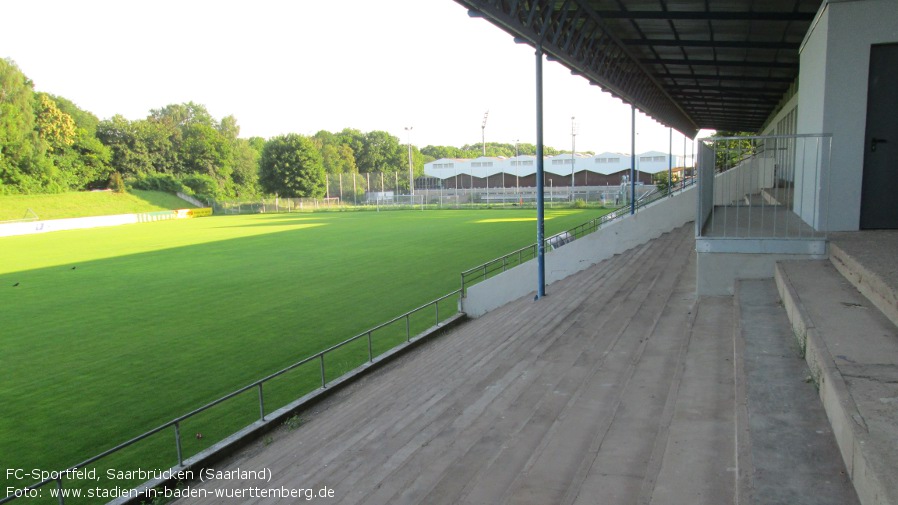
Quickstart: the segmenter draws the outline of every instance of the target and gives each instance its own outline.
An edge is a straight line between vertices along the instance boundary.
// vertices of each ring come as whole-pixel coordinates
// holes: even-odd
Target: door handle
[[[877,145],[881,143],[887,143],[887,139],[874,138],[876,137],[872,138],[871,139],[871,147],[870,145],[871,152],[875,152],[877,148]]]

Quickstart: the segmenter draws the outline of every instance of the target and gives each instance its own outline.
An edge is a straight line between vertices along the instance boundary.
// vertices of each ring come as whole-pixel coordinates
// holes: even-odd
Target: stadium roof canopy
[[[519,41],[541,46],[548,58],[556,61],[665,124],[693,138],[701,128],[732,131],[758,131],[798,75],[799,48],[823,0],[456,0],[476,16],[481,16],[513,35]]]

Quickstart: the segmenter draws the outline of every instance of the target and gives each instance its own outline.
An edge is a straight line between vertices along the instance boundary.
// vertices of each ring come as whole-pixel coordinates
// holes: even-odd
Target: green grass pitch
[[[0,467],[56,470],[78,462],[357,333],[458,288],[459,272],[535,241],[535,210],[447,210],[222,216],[4,238],[0,238],[0,326],[2,381],[0,385]],[[183,424],[185,458],[258,418],[258,400],[254,391]],[[167,430],[102,463],[101,468],[167,468],[176,462],[173,431]],[[297,369],[265,389],[266,410],[272,411],[317,385],[318,366]],[[587,221],[605,210],[547,210],[546,236]],[[329,377],[358,364],[368,347],[363,342],[327,359]],[[385,334],[374,343],[380,353],[405,336]],[[412,322],[417,330],[433,324],[431,311]],[[455,298],[440,307],[447,314],[455,312]]]

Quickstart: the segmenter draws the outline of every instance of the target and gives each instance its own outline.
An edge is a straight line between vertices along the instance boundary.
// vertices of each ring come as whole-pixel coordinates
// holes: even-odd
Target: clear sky
[[[0,57],[10,57],[35,84],[37,90],[63,96],[103,119],[119,113],[131,120],[146,117],[150,109],[190,101],[205,105],[214,117],[236,116],[243,137],[269,137],[286,133],[312,134],[319,130],[338,131],[346,127],[387,131],[407,142],[405,127],[412,126],[411,143],[421,147],[429,144],[461,146],[480,142],[484,112],[490,111],[485,131],[487,142],[535,142],[535,87],[533,47],[515,44],[511,36],[483,19],[470,18],[465,8],[451,0],[242,0],[31,0],[3,2],[0,35]],[[571,116],[576,117],[576,150],[630,152],[630,108],[558,64],[547,62],[544,66],[544,137],[546,145],[561,149],[571,149]],[[668,149],[668,129],[637,112],[637,152]],[[674,153],[683,153],[684,136],[674,131]]]

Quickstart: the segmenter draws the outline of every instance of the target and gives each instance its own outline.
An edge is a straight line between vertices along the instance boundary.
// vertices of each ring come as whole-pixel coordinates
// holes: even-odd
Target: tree
[[[71,117],[74,122],[74,135],[72,144],[55,150],[53,163],[60,169],[60,174],[65,180],[68,188],[81,190],[107,187],[113,170],[110,165],[111,155],[110,149],[101,143],[96,134],[99,121],[95,115],[81,109],[72,102],[63,97],[46,94],[52,100],[61,112]]]
[[[309,138],[296,134],[289,134],[270,139],[263,150],[260,161],[260,183],[264,191],[287,197],[322,197],[325,193],[325,173],[321,155],[313,143]]]
[[[734,140],[720,140],[716,142],[715,152],[716,156],[716,167],[719,171],[731,169],[745,158],[756,154],[752,140],[736,139]],[[752,132],[718,131],[711,138],[740,137],[748,137],[756,134]]]
[[[76,132],[75,123],[71,116],[60,110],[52,98],[43,92],[37,95],[35,128],[38,132],[39,137],[47,143],[51,152],[56,152],[74,144]]]
[[[320,130],[311,139],[319,150],[321,152],[326,172],[330,174],[349,173],[358,171],[355,154],[351,146],[342,142],[343,137],[337,135],[324,130]]]
[[[100,122],[97,128],[97,137],[111,152],[111,163],[124,177],[150,174],[157,171],[151,152],[151,137],[148,133],[154,126],[144,121],[132,123],[120,115],[116,115],[111,118]]]
[[[218,125],[207,110],[204,105],[195,103],[191,101],[183,104],[171,104],[159,109],[154,109],[150,111],[149,119],[165,122],[177,127],[193,124],[201,124],[212,127],[218,128]]]
[[[236,119],[232,114],[223,118],[222,119],[218,128],[219,132],[229,141],[236,141],[239,135],[240,129]]]
[[[79,190],[105,188],[113,171],[110,164],[112,152],[95,137],[82,128],[76,128],[76,135],[72,145],[68,146],[56,153],[54,162],[59,169],[67,187]]]
[[[48,94],[49,97],[52,98],[58,108],[63,112],[71,116],[74,121],[77,128],[82,128],[91,136],[95,135],[99,120],[95,115],[78,107],[77,105],[64,97]]]
[[[252,140],[242,139],[236,139],[232,153],[233,159],[233,169],[231,175],[235,187],[234,189],[238,196],[252,196],[257,194],[259,189],[259,160],[261,151],[264,147],[264,140],[258,148],[254,147]]]
[[[364,135],[364,141],[361,151],[356,151],[356,161],[360,172],[396,172],[407,166],[406,152],[401,146],[398,138],[386,132],[374,130]]]
[[[177,173],[188,174],[202,174],[214,177],[223,182],[230,178],[231,166],[230,168],[231,144],[222,136],[219,131],[203,123],[185,124],[181,130],[181,147],[179,158],[181,162]]]
[[[35,149],[35,142],[33,100],[33,85],[12,61],[7,59],[0,59],[0,192],[21,190],[23,185],[29,179],[28,172],[30,170]]]
[[[421,149],[421,153],[427,156],[429,156],[435,159],[451,158],[462,158],[463,156],[459,148],[448,146],[437,146],[429,145]]]
[[[342,131],[335,135],[337,144],[346,145],[353,151],[357,164],[359,163],[359,155],[363,150],[366,142],[365,137],[367,136],[358,129],[344,128]]]
[[[348,145],[344,145],[326,144],[321,148],[321,152],[326,172],[332,174],[357,172],[356,160],[352,150]]]
[[[667,193],[669,185],[668,176],[668,172],[659,172],[653,175],[653,183],[657,189],[661,193]]]

